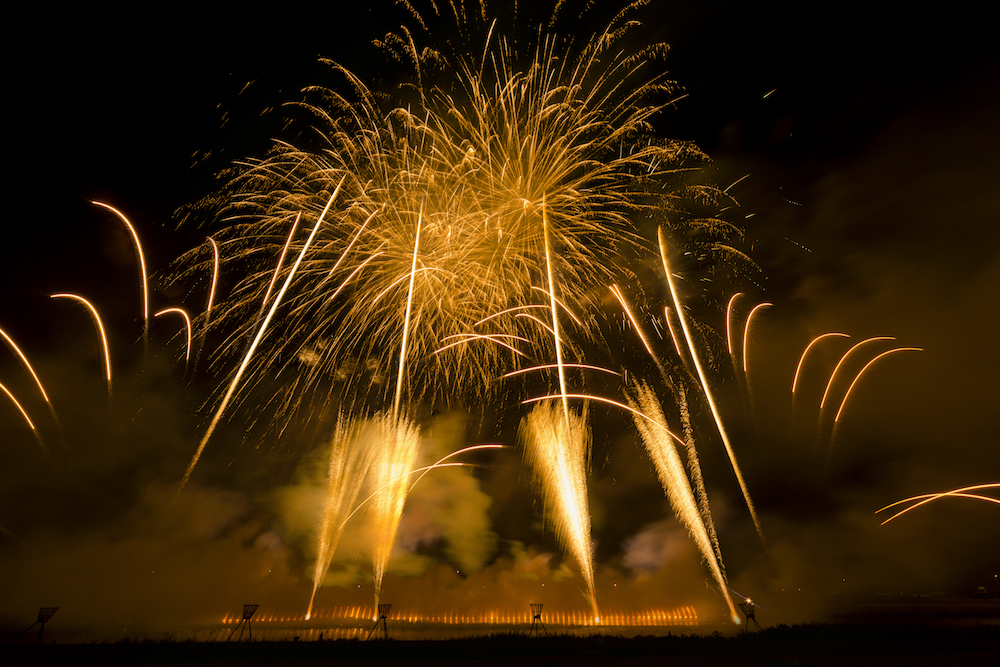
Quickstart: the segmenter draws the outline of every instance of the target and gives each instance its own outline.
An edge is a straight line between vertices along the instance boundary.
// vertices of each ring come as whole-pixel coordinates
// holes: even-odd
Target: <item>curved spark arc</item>
[[[995,488],[1000,488],[1000,483],[986,483],[988,484],[975,485],[935,494],[925,494],[908,498],[895,502],[880,509],[875,512],[875,515],[898,505],[916,500],[921,501],[897,513],[883,521],[881,525],[884,525],[890,521],[918,507],[938,499],[948,497],[963,497],[982,500],[995,503],[1000,504],[1000,500],[987,496],[981,496],[977,494],[970,494],[967,492]]]
[[[658,230],[658,239],[661,258],[669,290],[694,364],[701,382],[702,387],[739,485],[761,541],[766,544],[761,525],[728,437],[722,422],[721,416],[716,405],[705,373],[694,346],[686,319],[683,312],[673,281],[666,254],[666,244],[662,226]]]
[[[43,452],[50,462],[53,460],[47,446],[26,411],[20,403],[8,389],[0,382],[0,388],[19,411],[38,442]]]
[[[40,393],[47,405],[51,415],[58,426],[59,422],[52,404],[38,376],[25,355],[10,336],[2,329],[0,329],[0,334],[8,345],[17,355],[25,368],[33,378]]]
[[[123,213],[114,207],[105,203],[98,201],[93,201],[90,203],[104,208],[112,212],[119,217],[121,221],[125,224],[131,236],[139,261],[140,276],[142,285],[143,299],[144,337],[144,344],[148,346],[149,312],[149,296],[147,272],[146,264],[140,240],[134,227]]]
[[[170,313],[176,313],[181,315],[184,321],[186,329],[186,355],[185,360],[187,364],[190,359],[193,333],[191,320],[187,313],[182,308],[172,307],[160,311],[154,314],[154,317],[158,317]]]
[[[922,348],[912,347],[903,347],[901,348],[896,348],[883,352],[872,359],[858,372],[848,389],[835,416],[834,422],[837,423],[846,405],[851,392],[860,379],[863,373],[878,360],[892,353],[904,351],[922,351]]]
[[[872,337],[861,341],[850,348],[840,359],[832,372],[823,395],[820,405],[820,409],[822,410],[828,397],[830,391],[838,372],[841,367],[852,353],[863,345],[872,342],[884,340],[895,340],[894,337],[881,336],[877,337]]]
[[[849,338],[849,335],[845,333],[835,332],[829,332],[816,337],[807,345],[802,354],[796,368],[791,389],[793,395],[795,394],[798,382],[805,359],[809,351],[821,340],[833,336]]]
[[[748,386],[749,386],[748,363],[747,364],[748,352],[748,345],[750,326],[753,317],[760,309],[773,306],[773,303],[765,302],[757,305],[752,309],[748,315],[744,328],[742,365]]]
[[[728,300],[726,311],[726,316],[727,348],[734,365],[735,367],[735,360],[732,342],[732,337],[731,333],[732,327],[732,314],[734,304],[737,298],[743,294],[742,292],[737,292]]]
[[[51,299],[62,298],[67,298],[72,299],[82,304],[88,309],[96,328],[102,348],[108,392],[109,401],[112,395],[112,376],[109,346],[104,326],[96,308],[86,299],[78,295],[70,293],[58,293],[50,295]]]
[[[500,378],[505,379],[530,372],[542,370],[549,370],[557,368],[557,364],[545,364],[519,369],[505,374]],[[588,370],[594,370],[618,376],[621,376],[621,373],[597,366],[587,364],[569,363],[565,363],[563,368],[578,368]]]
[[[340,189],[339,184],[319,217],[309,237],[299,254],[283,285],[276,296],[271,308],[261,325],[255,338],[247,352],[225,395],[197,449],[182,479],[178,494],[183,490],[207,443],[217,426],[241,379],[254,352],[262,339],[265,332],[293,278],[315,235],[338,194]]]

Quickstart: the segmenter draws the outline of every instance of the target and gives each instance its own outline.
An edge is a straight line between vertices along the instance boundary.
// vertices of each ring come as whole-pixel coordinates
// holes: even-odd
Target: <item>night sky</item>
[[[699,447],[730,586],[762,604],[762,623],[820,621],[872,594],[1000,592],[1000,508],[968,498],[941,500],[880,527],[874,510],[902,498],[1000,480],[997,427],[1000,315],[1000,49],[984,18],[962,3],[878,12],[842,3],[805,10],[796,3],[658,2],[642,16],[651,35],[670,44],[669,73],[688,94],[655,122],[662,135],[695,141],[712,159],[704,178],[728,190],[739,204],[725,214],[746,229],[745,248],[762,270],[743,277],[737,320],[763,300],[775,304],[755,316],[750,343],[749,394],[725,368],[717,373],[727,423],[769,544],[760,545],[721,446],[708,431]],[[212,192],[214,173],[244,156],[262,154],[281,126],[278,106],[323,76],[319,55],[340,61],[370,82],[382,72],[370,40],[399,25],[391,11],[283,7],[266,13],[165,15],[152,21],[88,12],[35,16],[20,28],[29,38],[7,46],[8,189],[0,281],[0,326],[20,344],[50,393],[62,427],[58,430],[14,354],[0,347],[0,381],[19,397],[54,451],[51,465],[7,397],[0,397],[0,623],[12,627],[31,622],[37,606],[61,605],[60,620],[99,639],[151,634],[215,621],[251,598],[277,611],[301,614],[308,598],[309,535],[317,465],[315,433],[266,442],[243,436],[251,415],[237,411],[214,439],[188,490],[170,501],[211,414],[202,407],[219,381],[206,360],[185,374],[176,323],[158,319],[144,355],[138,280],[130,240],[114,217],[87,202],[100,199],[124,211],[138,228],[153,278],[152,309],[203,304],[205,284],[156,289],[176,258],[210,234],[209,221],[178,227],[174,211]],[[567,609],[583,605],[576,567],[546,530],[518,450],[476,458],[484,467],[432,475],[412,497],[400,531],[400,551],[386,584],[387,601],[419,609],[521,608],[529,598]],[[632,426],[617,414],[595,432],[590,484],[599,598],[609,608],[696,606],[709,628],[722,625],[726,609],[679,522],[675,521]],[[850,344],[871,336],[894,336],[893,345],[924,349],[890,356],[871,368],[853,394],[829,454],[816,437],[817,404],[830,370]],[[491,405],[484,420],[452,410],[426,425],[430,449],[444,453],[469,442],[513,442],[519,407]],[[346,559],[321,595],[321,606],[371,603],[369,563]],[[93,298],[109,330],[116,384],[110,410],[90,318],[79,305],[47,298],[64,290]],[[816,350],[793,412],[791,382],[801,351],[815,335],[832,331],[851,334]],[[698,316],[724,338],[727,288]]]

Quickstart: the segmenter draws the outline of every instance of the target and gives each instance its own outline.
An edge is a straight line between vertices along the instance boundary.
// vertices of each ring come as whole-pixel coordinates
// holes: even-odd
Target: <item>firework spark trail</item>
[[[712,544],[713,544],[720,568],[725,575],[725,570],[722,559],[721,549],[714,523],[711,519],[711,513],[709,501],[694,437],[694,433],[687,400],[687,393],[682,382],[678,383],[676,389],[677,405],[683,426],[684,442],[687,451],[688,467],[696,498]]]
[[[828,332],[820,335],[814,338],[806,347],[803,352],[797,365],[793,380],[791,391],[794,397],[796,392],[797,386],[806,357],[810,350],[820,341],[828,337],[844,337],[849,338],[848,334],[837,332]]]
[[[379,436],[375,446],[375,458],[371,467],[372,482],[379,490],[372,500],[369,512],[374,542],[372,549],[374,572],[374,608],[377,609],[382,593],[382,584],[409,489],[406,476],[411,471],[419,449],[420,438],[418,429],[412,421],[379,413],[373,419],[379,429]]]
[[[897,501],[876,511],[876,514],[908,502],[917,501],[914,505],[900,511],[882,522],[882,525],[920,506],[942,498],[951,497],[958,497],[974,499],[1000,504],[1000,499],[967,492],[985,489],[1000,489],[1000,483],[988,483],[979,485],[964,487],[941,493],[920,495]]]
[[[564,416],[566,420],[565,428],[563,434],[568,436],[570,432],[568,401],[566,397],[567,389],[562,354],[562,345],[560,337],[558,311],[556,304],[557,300],[552,266],[547,209],[543,194],[542,204],[543,240],[545,255],[546,272],[550,302],[550,306],[553,340],[555,349],[557,369]],[[592,589],[593,585],[591,580],[590,584]]]
[[[309,248],[312,241],[339,192],[341,186],[337,186],[316,223],[280,290],[276,296],[273,304],[265,319],[261,324],[256,337],[248,350],[208,428],[182,479],[178,494],[183,490],[206,445],[233,395],[252,356],[267,329],[269,323],[281,302],[283,296],[287,290],[298,267]]]
[[[69,298],[81,303],[88,309],[96,328],[102,348],[108,392],[109,401],[112,395],[112,376],[109,346],[105,330],[101,319],[95,307],[86,299],[78,295],[69,293],[59,293],[50,295],[51,299],[62,298]]]
[[[612,285],[610,289],[621,305],[624,311],[635,329],[647,352],[653,360],[659,371],[662,378],[666,379],[667,375],[665,370],[658,357],[654,352],[648,341],[642,328],[633,314],[629,305],[617,285]]]
[[[586,474],[589,456],[591,434],[588,424],[586,403],[579,414],[568,409],[567,395],[562,393],[563,409],[558,409],[553,401],[539,402],[521,421],[518,431],[518,440],[523,443],[525,458],[543,495],[549,520],[553,523],[557,539],[576,559],[587,587],[587,598],[596,622],[600,619],[594,581],[590,518],[587,500]]]
[[[48,407],[50,413],[57,426],[59,426],[59,421],[53,406],[38,376],[25,355],[10,336],[2,329],[0,329],[0,335],[9,346],[21,360],[22,364],[32,377]]]
[[[839,421],[841,415],[846,405],[851,392],[860,379],[863,373],[878,360],[892,353],[906,351],[922,351],[922,348],[912,347],[905,347],[901,348],[896,348],[883,352],[872,359],[858,372],[845,394],[834,420],[835,424]]]
[[[737,298],[743,294],[742,292],[737,292],[728,300],[726,311],[726,332],[727,346],[730,357],[735,370],[737,366],[732,343],[732,316],[734,304]]]
[[[0,388],[20,412],[39,444],[43,452],[50,462],[53,460],[46,444],[25,410],[20,403],[8,389],[0,382]]]
[[[176,313],[182,316],[186,329],[186,353],[185,360],[187,364],[190,359],[193,333],[191,320],[186,311],[180,308],[173,307],[159,311],[154,314],[154,317],[158,317],[170,313]]]
[[[860,347],[869,343],[878,341],[895,340],[895,337],[879,336],[869,338],[861,341],[850,348],[839,360],[831,374],[819,406],[821,411],[824,407],[829,394],[835,380],[840,369],[852,353]]]
[[[727,581],[718,552],[718,543],[710,537],[709,525],[714,526],[710,514],[705,514],[696,500],[680,457],[673,442],[660,430],[651,428],[648,422],[635,416],[634,423],[656,468],[662,486],[678,520],[685,526],[701,552],[728,605],[732,621],[738,624],[740,620],[728,591]],[[634,406],[660,423],[666,421],[659,403],[653,391],[647,385],[636,383]]]
[[[744,328],[743,344],[742,367],[748,387],[750,386],[749,380],[748,355],[748,347],[750,327],[753,316],[757,313],[760,309],[773,306],[773,303],[765,302],[757,305],[752,309],[748,315]]]
[[[690,333],[673,281],[666,254],[666,244],[662,227],[658,229],[658,238],[661,258],[669,290],[693,361],[708,403],[743,495],[761,541],[766,544],[761,525],[733,451],[711,392],[708,381],[696,352]]]
[[[666,323],[677,355],[679,360],[686,365],[686,360],[684,356],[673,326],[670,319],[670,309],[666,305],[664,308],[664,318]]]
[[[413,253],[409,281],[400,350],[395,397],[393,407],[393,418],[398,421],[402,394],[403,384],[406,361],[407,343],[413,300],[414,287],[417,269],[420,236],[423,218],[423,204],[421,204],[418,216],[413,247]]]
[[[218,245],[214,238],[210,236],[206,238],[210,243],[213,254],[213,262],[212,279],[208,298],[206,306],[205,319],[205,327],[207,328],[210,323],[212,311],[214,304],[218,282],[220,265],[220,255]]]
[[[505,374],[501,377],[505,379],[535,371],[550,370],[557,368],[557,364],[546,364],[523,368]],[[619,376],[621,373],[597,366],[586,364],[568,363],[564,363],[563,368],[578,368],[588,370],[593,370]]]
[[[139,267],[143,298],[143,309],[144,327],[143,331],[144,347],[148,349],[149,311],[149,296],[147,270],[143,250],[137,233],[134,227],[123,213],[114,207],[102,202],[96,201],[90,203],[104,208],[112,212],[120,218],[127,228],[131,236],[136,254],[139,261]]]

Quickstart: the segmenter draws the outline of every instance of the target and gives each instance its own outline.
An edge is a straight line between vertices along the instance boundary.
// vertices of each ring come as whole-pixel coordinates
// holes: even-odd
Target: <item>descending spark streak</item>
[[[802,354],[798,363],[793,380],[792,389],[792,394],[795,394],[802,367],[803,367],[805,359],[809,351],[821,340],[825,338],[834,336],[843,337],[849,337],[848,334],[836,332],[831,332],[817,336],[807,345]]]
[[[553,338],[556,355],[556,360],[560,391],[562,398],[563,411],[566,421],[564,434],[569,436],[569,415],[568,402],[566,398],[566,384],[558,322],[558,311],[556,307],[556,299],[554,279],[552,269],[551,255],[549,239],[549,229],[546,203],[543,195],[542,204],[543,238],[548,286],[548,294],[550,298],[550,307]]]
[[[221,417],[229,403],[256,348],[262,339],[265,332],[293,278],[298,267],[310,246],[313,239],[339,192],[343,178],[323,210],[277,295],[254,340],[246,354],[225,395],[197,449],[182,479],[178,493],[183,490],[207,443],[216,428]]]
[[[733,351],[731,329],[732,310],[736,299],[744,293],[738,292],[731,297],[727,303],[726,314],[727,347],[731,358],[733,358]],[[735,366],[735,359],[733,359],[734,363]]]
[[[25,355],[9,335],[0,328],[0,334],[8,345],[17,355],[26,369],[32,377],[48,407],[51,415],[58,425],[58,420],[52,404],[39,378]]]
[[[863,373],[879,359],[892,353],[904,351],[922,351],[922,348],[912,347],[904,347],[902,348],[896,348],[883,352],[872,359],[858,372],[848,389],[835,416],[834,423],[838,422],[846,404],[851,392],[860,379]]]
[[[218,245],[210,235],[207,239],[211,245],[213,253],[213,265],[212,280],[208,299],[206,307],[206,327],[210,320],[216,293],[218,281],[220,265],[220,257]]]
[[[190,360],[191,349],[192,345],[192,324],[189,316],[183,309],[174,307],[162,310],[154,314],[154,317],[158,317],[170,313],[177,313],[181,315],[184,320],[186,328],[186,363]]]
[[[880,509],[874,513],[877,514],[901,504],[917,500],[921,501],[909,507],[898,512],[884,521],[880,525],[884,525],[890,521],[920,506],[941,498],[950,497],[959,497],[983,500],[989,502],[1000,504],[1000,500],[989,496],[984,496],[976,494],[969,494],[970,491],[975,491],[983,489],[1000,488],[1000,483],[986,483],[988,484],[975,485],[935,494],[925,494],[912,497],[897,501]]]
[[[261,303],[261,310],[265,308],[284,262],[289,247],[293,238],[299,222],[301,218],[301,212],[299,212],[294,219],[292,226],[285,243],[282,248],[277,264],[273,273],[267,289]]]
[[[659,370],[661,375],[665,377],[666,373],[658,357],[654,352],[647,339],[644,332],[636,319],[624,297],[617,285],[613,285],[609,288],[621,305],[636,331],[646,350]]]
[[[661,484],[677,517],[685,526],[701,552],[727,603],[734,623],[739,623],[739,618],[729,594],[726,577],[722,569],[721,559],[717,555],[717,546],[711,538],[708,527],[712,522],[711,515],[700,511],[682,462],[673,442],[661,432],[650,428],[647,421],[634,417],[636,427],[657,470]],[[666,421],[656,396],[648,386],[640,384],[635,387],[637,397],[635,401],[643,412],[660,422]]]
[[[83,304],[88,310],[93,320],[101,342],[109,397],[111,396],[112,390],[112,378],[109,348],[107,337],[102,321],[96,309],[89,301],[82,297],[75,294],[67,293],[50,294],[50,298],[69,298]]]
[[[821,411],[824,406],[832,386],[839,370],[851,354],[860,347],[868,343],[883,340],[895,340],[895,337],[889,337],[882,336],[878,337],[874,337],[863,340],[851,347],[842,357],[838,362],[831,374],[822,398],[820,405]]]
[[[51,455],[43,439],[25,410],[10,391],[0,382],[0,388],[7,396],[14,405],[20,412],[37,440],[45,456],[51,460]]]
[[[760,309],[773,306],[773,303],[764,302],[755,306],[748,315],[744,328],[743,345],[742,365],[744,373],[747,377],[747,382],[749,386],[749,383],[747,357],[748,357],[748,346],[750,326],[752,318]]]
[[[686,319],[679,301],[667,260],[665,240],[661,226],[658,230],[658,239],[661,258],[669,290],[693,361],[699,377],[708,403],[743,495],[761,541],[765,541],[761,525],[738,464],[720,415],[711,392],[707,378],[694,346]]]
[[[684,356],[674,329],[670,319],[670,308],[665,306],[664,309],[664,317],[679,360],[680,359],[684,363]]]
[[[398,419],[402,394],[402,388],[405,369],[407,343],[413,299],[414,286],[417,268],[418,253],[423,213],[423,201],[419,210],[415,236],[406,307],[404,319],[397,378],[393,412],[394,419]]]
[[[143,300],[144,334],[144,341],[148,342],[149,316],[149,301],[147,271],[144,255],[139,238],[135,229],[126,216],[117,209],[105,203],[97,201],[92,201],[93,204],[104,208],[116,214],[126,226],[131,236],[137,256],[139,260],[140,276],[142,284]]]

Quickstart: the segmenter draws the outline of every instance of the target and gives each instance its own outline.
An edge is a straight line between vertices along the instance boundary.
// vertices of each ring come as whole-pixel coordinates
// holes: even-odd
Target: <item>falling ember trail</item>
[[[139,268],[142,287],[143,299],[143,309],[144,327],[143,331],[144,347],[148,350],[149,312],[149,296],[147,270],[143,250],[137,232],[133,226],[123,213],[114,207],[99,201],[93,201],[90,203],[104,208],[112,212],[120,218],[127,228],[131,236],[139,263]]]
[[[20,359],[23,365],[32,377],[48,407],[50,413],[57,426],[59,426],[59,421],[52,404],[39,378],[27,358],[22,351],[8,334],[2,329],[0,329],[0,334],[8,345]]]
[[[910,497],[890,504],[876,511],[876,514],[908,502],[919,501],[907,508],[900,511],[883,521],[881,525],[884,525],[896,518],[920,506],[942,498],[955,497],[982,500],[1000,505],[1000,499],[989,496],[969,493],[971,491],[976,491],[986,489],[1000,489],[1000,483],[989,483],[964,487],[945,492],[934,494],[926,494]]]
[[[52,458],[47,446],[25,410],[10,391],[1,383],[0,388],[19,411],[35,437],[46,457],[51,462]]]
[[[661,258],[669,290],[693,361],[703,388],[708,403],[729,458],[749,511],[762,543],[766,545],[761,525],[733,451],[716,405],[706,376],[695,349],[690,333],[689,328],[676,292],[666,254],[666,244],[661,226],[658,230],[658,238]]]
[[[421,203],[417,223],[409,281],[409,286],[403,328],[393,412],[393,418],[398,420],[400,410],[407,349],[407,342],[410,324],[410,318],[412,309],[415,280],[418,257],[419,245],[423,214],[423,203]]]
[[[94,322],[102,346],[109,401],[112,395],[112,377],[109,347],[105,330],[101,319],[95,307],[86,299],[75,294],[67,293],[52,294],[49,298],[69,298],[83,304],[88,310]]]
[[[298,267],[309,248],[311,243],[339,192],[343,179],[335,190],[319,217],[308,238],[281,288],[275,298],[273,305],[262,323],[254,340],[246,354],[209,426],[198,447],[182,479],[178,494],[183,490],[200,457],[238,386],[242,377],[253,354],[262,339],[265,332],[293,278]]]
[[[192,331],[192,324],[189,316],[183,309],[174,307],[161,310],[154,314],[154,317],[158,317],[170,313],[176,313],[181,315],[185,323],[186,331],[186,349],[185,362],[188,363],[190,359],[193,332]]]

